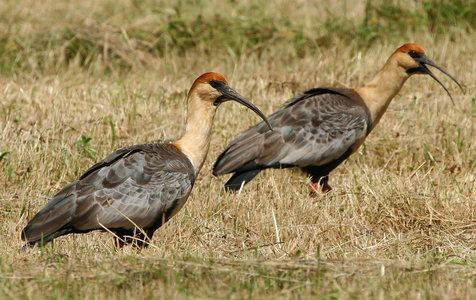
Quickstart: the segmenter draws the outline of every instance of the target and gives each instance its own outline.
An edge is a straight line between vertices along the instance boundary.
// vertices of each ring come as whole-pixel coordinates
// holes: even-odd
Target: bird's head
[[[463,90],[461,84],[451,75],[444,69],[431,60],[426,56],[425,51],[422,46],[414,43],[406,43],[400,47],[395,51],[393,55],[396,59],[399,66],[403,68],[408,75],[410,76],[414,74],[423,74],[428,75],[436,81],[443,87],[452,100],[452,97],[448,90],[436,76],[432,72],[427,66],[431,66],[441,71],[441,72],[449,77]]]
[[[229,101],[235,101],[248,108],[260,116],[270,129],[272,129],[266,117],[257,107],[244,97],[239,94],[239,93],[229,86],[227,81],[223,75],[215,72],[208,72],[199,76],[194,82],[188,93],[189,100],[195,96],[197,97],[207,105],[214,107],[218,106],[222,103]]]

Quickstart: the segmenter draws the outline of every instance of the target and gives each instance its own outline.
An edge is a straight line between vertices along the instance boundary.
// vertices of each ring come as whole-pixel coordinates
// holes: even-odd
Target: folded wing
[[[244,132],[233,141],[219,157],[215,163],[213,171],[215,175],[219,175],[236,172],[240,173],[258,169],[296,166],[301,167],[312,165],[316,166],[323,165],[337,159],[366,136],[370,127],[368,113],[364,107],[344,92],[326,89],[312,89],[291,100],[268,118],[274,130],[268,132],[265,124],[260,123]]]
[[[191,189],[194,181],[193,168],[187,158],[172,145],[168,144],[152,144],[148,145],[139,145],[128,148],[120,149],[89,169],[79,180],[75,181],[64,188],[30,221],[23,231],[22,238],[29,243],[34,243],[42,240],[46,242],[59,235],[74,232],[85,232],[97,229],[107,228],[111,230],[118,229],[132,229],[136,226],[142,228],[157,227],[170,218],[183,203]]]

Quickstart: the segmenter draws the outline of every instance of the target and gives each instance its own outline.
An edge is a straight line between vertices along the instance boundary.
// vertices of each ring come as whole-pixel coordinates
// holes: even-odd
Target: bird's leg
[[[153,230],[145,230],[145,234],[139,230],[130,231],[124,232],[123,230],[121,234],[116,233],[116,236],[114,236],[114,244],[117,249],[121,249],[127,245],[131,245],[135,248],[140,249],[148,247],[149,244],[154,232]]]
[[[319,179],[319,183],[321,187],[321,191],[324,193],[330,192],[332,189],[328,182],[329,180],[329,175],[327,175],[323,177],[322,176],[320,180]]]
[[[114,243],[114,247],[115,245],[116,249],[121,249],[128,244],[130,244],[132,242],[131,237],[133,234],[133,232],[129,230],[122,229],[118,229],[113,231],[114,233],[114,238],[113,236]]]
[[[318,183],[311,181],[308,185],[309,192],[310,194],[317,193],[318,191]]]
[[[318,192],[320,187],[321,192],[326,193],[331,191],[332,189],[328,182],[329,178],[329,175],[321,176],[317,176],[311,175],[311,181],[308,186],[308,187],[310,191],[310,195],[314,195]]]
[[[154,232],[150,230],[146,230],[145,233],[145,234],[141,232],[137,233],[134,237],[133,247],[140,249],[148,247],[151,240]]]
[[[113,237],[114,241],[114,245],[116,249],[122,249],[125,245],[125,236],[121,235],[123,236],[115,236]]]
[[[154,233],[156,229],[154,228],[144,229],[140,230],[136,228],[129,238],[129,239],[125,241],[129,244],[131,244],[134,248],[139,249],[147,248],[149,245]]]

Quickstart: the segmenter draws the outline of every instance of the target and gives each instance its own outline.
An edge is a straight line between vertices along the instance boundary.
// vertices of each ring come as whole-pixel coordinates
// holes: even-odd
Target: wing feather
[[[74,232],[83,232],[98,229],[105,227],[111,229],[117,228],[132,229],[136,225],[143,228],[154,226],[158,219],[167,219],[173,214],[172,210],[177,207],[177,202],[182,205],[193,185],[195,176],[190,161],[172,145],[168,144],[135,145],[131,148],[120,149],[89,169],[80,179],[67,186],[56,195],[28,224],[23,231],[23,237],[29,242],[34,242],[42,237],[50,235],[66,227],[70,228]]]
[[[214,174],[218,175],[235,172],[242,169],[243,165],[253,163],[259,168],[290,166],[297,166],[301,167],[312,165],[319,166],[339,158],[350,148],[369,133],[369,122],[368,113],[364,107],[347,96],[327,89],[314,89],[306,92],[291,100],[268,118],[274,130],[266,132],[266,125],[262,122],[252,127],[237,137],[218,158],[214,166]]]

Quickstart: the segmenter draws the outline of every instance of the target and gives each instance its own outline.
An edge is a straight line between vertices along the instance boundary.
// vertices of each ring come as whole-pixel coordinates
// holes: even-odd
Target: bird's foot
[[[319,191],[319,190],[323,193],[327,193],[331,191],[332,189],[332,187],[327,183],[329,182],[326,181],[322,182],[310,182],[308,186],[310,196],[316,196]]]

